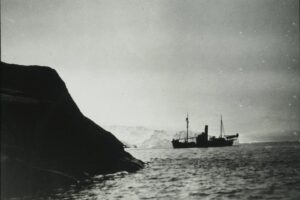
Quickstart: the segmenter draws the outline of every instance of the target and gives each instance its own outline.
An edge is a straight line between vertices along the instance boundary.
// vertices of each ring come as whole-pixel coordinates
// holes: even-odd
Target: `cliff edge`
[[[46,184],[55,185],[61,181],[77,181],[97,174],[110,173],[120,171],[134,171],[143,167],[143,162],[134,158],[128,153],[124,151],[123,144],[112,134],[99,126],[82,114],[69,93],[64,82],[59,76],[56,71],[48,67],[36,66],[24,66],[5,63],[1,62],[1,177],[1,194],[13,192],[18,186],[25,190],[33,190],[37,178]]]

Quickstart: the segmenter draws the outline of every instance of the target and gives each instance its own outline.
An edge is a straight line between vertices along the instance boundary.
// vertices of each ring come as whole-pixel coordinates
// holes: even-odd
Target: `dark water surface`
[[[271,143],[249,144],[242,144],[238,146],[219,148],[205,148],[201,149],[197,148],[185,149],[126,149],[135,157],[149,163],[146,168],[135,173],[122,172],[114,174],[94,177],[91,182],[57,190],[50,194],[42,194],[28,198],[47,199],[128,199],[132,200],[137,199],[300,199],[300,142],[294,143]]]

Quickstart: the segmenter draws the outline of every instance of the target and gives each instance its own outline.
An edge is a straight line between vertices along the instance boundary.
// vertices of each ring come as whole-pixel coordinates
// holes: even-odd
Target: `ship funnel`
[[[208,125],[205,125],[205,139],[207,143],[208,140]]]

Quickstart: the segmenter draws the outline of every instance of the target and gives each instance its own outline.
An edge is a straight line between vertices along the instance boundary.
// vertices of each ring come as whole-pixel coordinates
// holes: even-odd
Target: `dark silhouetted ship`
[[[221,115],[220,135],[219,137],[211,136],[208,135],[208,127],[209,126],[205,125],[205,131],[200,134],[199,134],[195,137],[189,137],[189,119],[187,114],[186,121],[187,126],[186,137],[184,138],[180,138],[174,139],[172,140],[172,144],[174,148],[185,148],[206,147],[219,147],[232,146],[234,143],[234,141],[238,140],[239,135],[238,133],[234,135],[223,135],[224,131],[224,127],[222,117]]]

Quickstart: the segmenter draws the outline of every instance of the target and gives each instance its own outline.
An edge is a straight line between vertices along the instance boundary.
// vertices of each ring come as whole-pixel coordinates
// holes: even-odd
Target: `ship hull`
[[[219,140],[218,139],[211,141],[207,141],[207,143],[203,143],[199,144],[194,142],[183,142],[175,141],[177,140],[172,141],[173,148],[199,148],[216,147],[221,147],[232,146],[233,144],[233,140]]]
[[[196,147],[196,143],[192,142],[186,142],[172,141],[173,148],[194,148]]]

